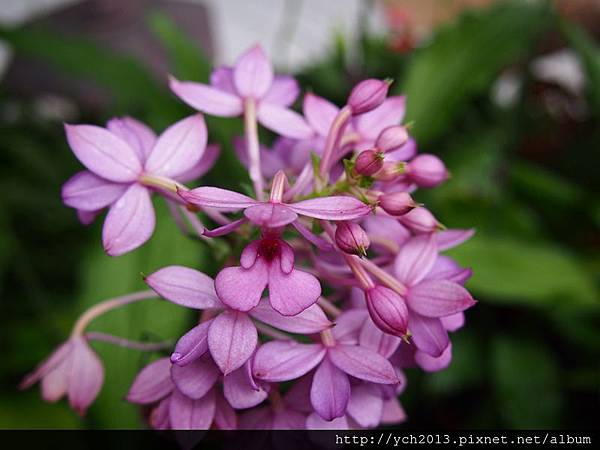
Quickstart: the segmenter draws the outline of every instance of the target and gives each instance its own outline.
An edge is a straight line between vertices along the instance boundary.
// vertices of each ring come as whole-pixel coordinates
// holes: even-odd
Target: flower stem
[[[163,189],[176,194],[178,189],[187,191],[189,189],[187,187],[176,181],[169,178],[163,177],[148,174],[144,174],[140,176],[138,181],[145,186]]]
[[[359,261],[361,265],[391,289],[397,292],[400,295],[405,297],[407,290],[406,286],[397,279],[366,258]]]
[[[143,342],[133,341],[123,338],[100,332],[89,332],[84,335],[89,340],[93,340],[107,342],[119,346],[142,351],[160,351],[172,348],[173,343],[169,341],[165,342]]]
[[[144,300],[159,297],[153,290],[145,290],[106,300],[93,306],[87,310],[79,317],[74,326],[70,337],[75,337],[83,335],[86,327],[97,317],[109,311],[131,303]]]
[[[261,168],[260,153],[256,115],[256,105],[254,99],[249,98],[244,101],[244,120],[246,143],[249,161],[249,174],[254,186],[257,200],[264,201],[264,188]]]
[[[294,340],[291,336],[277,330],[265,324],[255,321],[254,323],[258,331],[263,334],[270,337],[275,339],[286,340]]]
[[[336,306],[330,301],[323,297],[320,297],[317,302],[320,307],[326,312],[334,318],[339,316],[342,312],[343,311]]]
[[[320,163],[319,172],[322,179],[326,180],[329,171],[335,162],[335,158],[337,154],[337,150],[347,123],[352,116],[352,112],[350,107],[346,106],[341,109],[331,125],[326,140],[323,156]]]

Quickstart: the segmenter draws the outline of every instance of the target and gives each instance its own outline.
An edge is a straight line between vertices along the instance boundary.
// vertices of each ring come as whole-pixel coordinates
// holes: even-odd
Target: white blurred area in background
[[[375,1],[366,0],[173,0],[188,3],[198,3],[205,6],[210,20],[212,35],[216,50],[216,63],[224,63],[231,64],[240,53],[252,44],[260,43],[271,56],[277,67],[287,69],[300,67],[320,57],[330,48],[335,34],[341,34],[351,43],[357,39],[361,23],[371,30],[381,32],[385,30],[385,20],[381,9]],[[62,7],[82,1],[80,0],[0,0],[0,26],[18,25]],[[0,75],[9,59],[9,50],[0,43]]]

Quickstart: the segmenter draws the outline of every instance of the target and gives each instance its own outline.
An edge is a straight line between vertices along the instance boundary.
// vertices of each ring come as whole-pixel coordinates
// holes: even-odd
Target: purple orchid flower
[[[184,181],[204,170],[202,158],[206,147],[207,133],[203,116],[198,114],[184,119],[169,127],[157,139],[151,130],[141,123],[131,118],[115,119],[109,121],[106,128],[90,125],[65,125],[68,142],[76,157],[89,169],[78,173],[63,185],[62,197],[65,204],[80,211],[80,217],[84,223],[91,221],[100,210],[110,207],[103,228],[103,245],[107,255],[117,256],[128,252],[140,246],[150,238],[155,226],[155,215],[151,200],[151,181],[170,179]]]
[[[261,346],[255,356],[253,370],[255,378],[270,382],[278,382],[292,380],[300,377],[317,367],[314,373],[310,393],[311,403],[316,413],[323,419],[328,421],[345,416],[351,396],[350,376],[372,383],[381,384],[396,384],[400,382],[397,373],[387,359],[371,350],[356,344],[353,334],[364,317],[360,317],[361,312],[347,311],[337,319],[336,325],[322,343],[308,344],[301,344],[294,341],[271,341]]]
[[[282,330],[297,333],[317,333],[333,326],[319,306],[313,305],[294,318],[282,316],[273,310],[265,300],[248,313],[229,308],[220,299],[215,290],[215,282],[208,276],[198,271],[180,266],[168,266],[146,277],[145,282],[162,297],[176,304],[195,309],[210,309],[217,313],[216,317],[202,323],[192,329],[179,340],[171,357],[172,362],[178,366],[186,366],[209,352],[220,371],[226,375],[243,366],[251,357],[257,346],[257,331],[251,317]]]
[[[311,136],[311,129],[300,115],[288,108],[293,104],[299,93],[297,82],[290,76],[274,76],[271,63],[264,53],[261,47],[257,45],[241,55],[233,67],[220,67],[211,74],[210,85],[193,82],[183,82],[170,78],[170,87],[179,98],[192,107],[207,114],[224,117],[234,117],[242,114],[249,99],[254,102],[258,121],[267,128],[283,136],[300,139]]]
[[[25,377],[20,385],[20,389],[25,389],[40,381],[43,399],[49,402],[56,402],[66,394],[68,396],[70,405],[82,416],[96,398],[104,382],[104,369],[101,362],[84,337],[80,336],[75,336],[59,346],[55,351],[32,372]]]

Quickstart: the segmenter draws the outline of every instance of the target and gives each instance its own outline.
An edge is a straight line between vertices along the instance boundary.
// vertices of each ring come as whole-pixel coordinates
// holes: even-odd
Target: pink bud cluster
[[[244,245],[213,278],[193,268],[174,266],[162,267],[144,279],[151,290],[100,303],[80,317],[69,340],[24,381],[25,388],[40,380],[44,398],[52,402],[67,393],[74,408],[83,413],[95,399],[103,383],[103,365],[88,343],[94,338],[151,352],[158,349],[115,337],[84,332],[88,323],[108,310],[157,296],[180,306],[201,311],[198,323],[177,340],[169,357],[160,358],[141,369],[125,399],[149,409],[148,424],[157,429],[371,428],[406,420],[398,396],[406,387],[403,368],[417,366],[426,371],[441,371],[452,361],[450,334],[464,325],[464,311],[476,302],[463,286],[471,273],[442,252],[471,238],[472,230],[446,230],[429,210],[412,199],[417,188],[433,188],[449,178],[443,162],[434,155],[419,154],[406,126],[401,125],[406,108],[403,96],[388,96],[389,81],[370,79],[356,85],[342,108],[312,93],[304,95],[301,114],[291,109],[301,92],[293,77],[277,75],[259,46],[243,53],[234,66],[214,69],[209,85],[170,79],[171,90],[183,101],[200,112],[170,126],[158,137],[145,125],[131,118],[112,119],[105,128],[91,125],[66,125],[68,145],[86,169],[72,177],[63,188],[64,203],[76,209],[82,222],[88,223],[107,208],[102,241],[107,254],[117,256],[135,249],[151,238],[156,221],[151,197],[162,196],[167,202],[175,220],[204,239],[227,239]],[[252,196],[214,186],[185,186],[211,169],[219,154],[217,145],[207,145],[207,132],[203,114],[244,118],[245,134],[233,143],[240,161],[246,166],[255,191]],[[258,142],[258,123],[279,135],[270,149]],[[207,229],[196,213],[203,212],[216,226]]]

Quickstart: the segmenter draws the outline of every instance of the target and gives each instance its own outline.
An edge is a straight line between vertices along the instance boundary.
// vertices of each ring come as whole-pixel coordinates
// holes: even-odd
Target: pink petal
[[[65,361],[69,359],[72,349],[72,340],[67,340],[56,348],[47,358],[38,365],[34,371],[25,376],[19,385],[19,389],[26,389],[30,387],[54,370]]]
[[[347,375],[331,363],[328,358],[325,357],[315,372],[310,393],[311,402],[316,412],[324,419],[328,421],[332,420],[337,417],[341,417],[345,414],[350,396],[350,383]]]
[[[383,407],[382,416],[380,421],[382,425],[391,425],[401,423],[405,421],[407,417],[405,412],[399,401],[396,397],[394,397],[389,399],[384,402]]]
[[[65,125],[66,134],[69,145],[77,158],[90,170],[99,176],[113,182],[131,182],[136,180],[142,172],[142,166],[137,154],[127,143],[117,136],[105,129],[97,126],[87,125]]]
[[[312,387],[312,381],[313,375],[312,373],[308,373],[295,381],[289,390],[285,394],[284,399],[286,406],[295,410],[305,413],[310,413],[314,411],[310,400],[310,391]]]
[[[388,247],[384,247],[378,244],[378,240],[384,240],[400,246],[409,240],[412,234],[401,224],[394,218],[376,215],[378,216],[369,216],[365,218],[361,224],[372,239],[373,243],[373,247],[383,252],[388,253],[391,251]],[[374,235],[378,239],[373,239]]]
[[[258,408],[252,409],[242,414],[240,417],[238,429],[243,430],[268,430],[273,428],[273,413],[271,407],[262,407]]]
[[[287,409],[283,409],[275,413],[273,419],[273,429],[278,430],[304,430],[306,421],[306,416],[299,412]]]
[[[207,354],[184,366],[173,365],[171,368],[171,375],[173,382],[179,391],[191,399],[201,399],[211,389],[219,377],[220,373],[218,368],[210,356]]]
[[[136,376],[126,398],[128,402],[140,404],[148,404],[153,403],[168,395],[173,390],[173,383],[171,377],[171,363],[169,358],[161,358],[144,367]]]
[[[244,210],[244,215],[255,224],[261,227],[266,227],[275,228],[282,227],[297,220],[298,215],[286,206],[281,204],[267,203],[262,203],[250,207]]]
[[[415,361],[419,367],[428,372],[435,372],[440,371],[448,367],[451,362],[452,358],[452,346],[450,342],[444,351],[443,351],[441,355],[437,357],[433,357],[426,353],[422,351],[417,350],[415,353]]]
[[[471,274],[471,270],[462,268],[458,263],[448,256],[442,255],[439,254],[432,268],[424,279],[427,280],[441,280],[443,279],[457,283],[462,284],[466,281]]]
[[[327,100],[311,93],[307,93],[304,98],[303,107],[303,112],[306,119],[310,125],[320,136],[325,137],[328,135],[330,128],[339,112],[339,108]]]
[[[463,312],[460,312],[455,314],[448,316],[440,318],[441,321],[444,327],[447,331],[454,332],[463,327],[465,322],[465,316]]]
[[[222,302],[231,308],[241,311],[248,311],[255,307],[259,302],[268,281],[268,266],[260,258],[249,270],[242,267],[229,267],[225,268],[219,272],[215,280],[215,287],[218,295]]]
[[[114,183],[106,180],[95,175],[89,171],[81,171],[76,174],[65,183],[62,188],[62,197],[63,201],[66,205],[76,209],[91,212],[100,210],[111,204],[119,198],[126,190],[129,185]]]
[[[148,421],[151,427],[156,430],[166,430],[170,428],[169,417],[169,411],[170,397],[166,397],[154,408],[152,410]]]
[[[237,96],[238,94],[235,87],[233,77],[233,68],[226,66],[220,66],[215,69],[211,72],[210,79],[210,85],[220,90],[233,94]]]
[[[253,407],[259,404],[267,398],[268,392],[261,387],[255,388],[250,381],[251,373],[249,373],[250,367],[250,359],[244,366],[232,372],[228,375],[224,377],[223,384],[223,390],[225,397],[231,406],[237,409],[244,409]]]
[[[62,398],[67,392],[69,388],[70,371],[73,360],[70,353],[68,357],[62,360],[47,373],[44,376],[41,380],[41,391],[43,399],[48,402],[55,402]]]
[[[426,280],[410,288],[407,299],[408,306],[414,311],[423,316],[437,318],[446,316],[460,312],[472,306],[476,303],[467,290],[460,285],[446,280]]]
[[[155,214],[149,192],[146,188],[136,183],[131,185],[127,190],[110,208],[104,223],[102,236],[104,249],[109,256],[118,256],[128,252],[144,244],[152,235],[155,225]]]
[[[216,392],[216,408],[214,418],[214,422],[218,429],[223,430],[233,430],[237,429],[237,417],[235,411],[220,393]]]
[[[176,177],[176,180],[183,183],[198,179],[204,175],[215,166],[214,165],[220,154],[220,148],[218,144],[209,144],[198,162],[192,167]]]
[[[390,152],[387,152],[385,157],[386,161],[407,161],[413,158],[417,153],[417,144],[414,138],[409,137],[408,142],[398,149]]]
[[[254,318],[259,320],[276,328],[293,333],[310,334],[320,332],[333,326],[321,308],[316,303],[294,316],[283,316],[272,308],[269,303],[263,301],[250,311],[250,315]]]
[[[334,328],[332,329],[333,335],[337,342],[348,344],[357,344],[358,342],[360,330],[368,317],[368,313],[366,308],[357,308],[355,309],[351,309],[346,311],[336,318]]]
[[[77,213],[78,218],[80,222],[84,225],[90,225],[96,218],[101,212],[102,211],[88,211],[78,210]]]
[[[183,190],[178,190],[178,194],[185,200],[190,203],[201,206],[233,211],[249,207],[257,204],[258,202],[251,198],[242,194],[224,189],[213,187],[200,187],[189,191]]]
[[[363,380],[383,384],[395,384],[399,382],[397,375],[389,361],[377,353],[363,347],[343,344],[339,344],[334,347],[330,348],[328,354],[331,361],[334,364],[340,369],[350,375]]]
[[[414,237],[408,241],[403,245],[394,262],[394,266],[396,277],[402,282],[410,286],[417,284],[426,276],[433,266],[437,257],[437,247],[435,239],[433,235],[428,234]]]
[[[277,264],[272,264],[269,273],[269,300],[273,308],[281,314],[285,316],[293,316],[300,313],[316,302],[321,294],[321,287],[318,279],[313,274],[296,269],[286,274]]]
[[[367,140],[375,141],[382,130],[390,126],[400,124],[405,114],[405,108],[406,98],[403,96],[393,96],[387,98],[382,105],[370,112],[361,115],[356,118],[354,123],[359,133]]]
[[[171,428],[185,430],[204,430],[209,429],[212,423],[215,413],[216,404],[214,391],[210,390],[203,398],[196,400],[192,400],[177,390],[175,390],[170,401],[169,412]]]
[[[225,375],[240,367],[249,359],[256,347],[258,340],[258,336],[256,328],[250,318],[245,314],[237,311],[227,310],[222,313],[212,321],[208,334],[208,343],[209,349],[216,363]]]
[[[441,322],[440,319],[424,317],[416,313],[411,313],[409,321],[409,329],[412,334],[412,341],[418,349],[434,357],[439,357],[450,343],[448,335]]]
[[[301,215],[307,216],[320,219],[331,220],[353,220],[364,216],[370,213],[371,209],[365,204],[356,198],[347,196],[333,196],[329,197],[322,197],[302,201],[288,205],[290,209]]]
[[[242,218],[219,227],[212,230],[204,229],[203,235],[210,237],[218,237],[226,235],[236,230],[242,225],[248,221],[246,218]]]
[[[69,400],[71,407],[82,415],[96,398],[104,382],[104,369],[102,364],[96,353],[92,349],[84,338],[80,337],[73,339],[73,346],[71,358],[71,363],[68,392]]]
[[[260,248],[261,242],[260,240],[256,240],[249,243],[242,251],[240,258],[240,263],[242,267],[246,269],[250,269],[255,263],[258,257],[258,253]]]
[[[156,136],[153,130],[143,123],[131,117],[113,118],[107,122],[107,129],[111,132],[125,141],[131,148],[135,150],[140,161],[144,162],[150,153],[156,141]]]
[[[379,387],[373,384],[360,384],[352,387],[352,391],[348,405],[348,415],[352,417],[361,427],[369,428],[373,428],[379,425],[383,411],[383,399]]]
[[[319,344],[301,344],[294,341],[271,341],[259,347],[254,359],[253,370],[255,378],[271,382],[277,382],[295,379],[303,375],[319,364],[325,355],[326,350]]]
[[[241,115],[243,111],[243,107],[241,99],[237,96],[227,92],[204,84],[192,82],[182,82],[170,77],[169,85],[172,91],[182,100],[190,106],[200,111],[210,115],[225,117],[233,117]]]
[[[313,413],[307,417],[306,424],[306,429],[311,430],[344,430],[349,429],[349,425],[345,416],[335,419],[331,421],[327,421],[321,418],[317,413]]]
[[[145,171],[153,175],[169,177],[176,177],[193,168],[200,160],[205,151],[207,140],[207,131],[204,117],[199,113],[179,121],[167,128],[159,137],[145,164]]]
[[[475,233],[475,229],[452,229],[441,231],[435,234],[438,247],[439,251],[444,251],[459,245],[463,243],[472,237]]]
[[[266,178],[272,178],[277,171],[284,169],[285,164],[281,155],[263,145],[259,145],[259,149],[261,166],[261,170]],[[249,161],[246,142],[242,137],[235,137],[233,141],[233,146],[239,161],[245,168],[249,169]]]
[[[176,304],[187,307],[197,309],[216,308],[223,307],[216,294],[214,286],[214,281],[208,276],[201,272],[187,267],[174,265],[165,267],[153,273],[145,278],[145,282],[162,297]]]
[[[261,102],[258,108],[257,118],[260,123],[267,128],[282,136],[297,139],[305,139],[311,137],[313,132],[301,115],[290,109],[270,103],[265,102]]]
[[[295,257],[293,248],[286,242],[282,240],[279,241],[280,246],[279,265],[280,269],[284,274],[288,274],[294,269]]]
[[[292,226],[309,242],[316,246],[320,250],[325,252],[329,252],[333,250],[333,246],[328,242],[324,239],[317,235],[300,223],[297,219],[296,221],[292,222]]]
[[[258,44],[240,56],[235,65],[233,71],[233,79],[237,91],[241,96],[259,99],[265,95],[271,86],[273,81],[273,69],[271,63]]]
[[[269,89],[262,99],[262,101],[280,106],[289,107],[294,103],[300,92],[300,89],[297,81],[293,77],[285,75],[276,75]]]
[[[178,366],[186,366],[200,357],[208,351],[208,330],[212,320],[210,320],[197,325],[179,339],[171,356],[171,361]]]
[[[397,349],[401,342],[400,338],[383,332],[370,319],[365,321],[360,332],[359,341],[360,346],[374,351],[386,358],[389,358]]]

